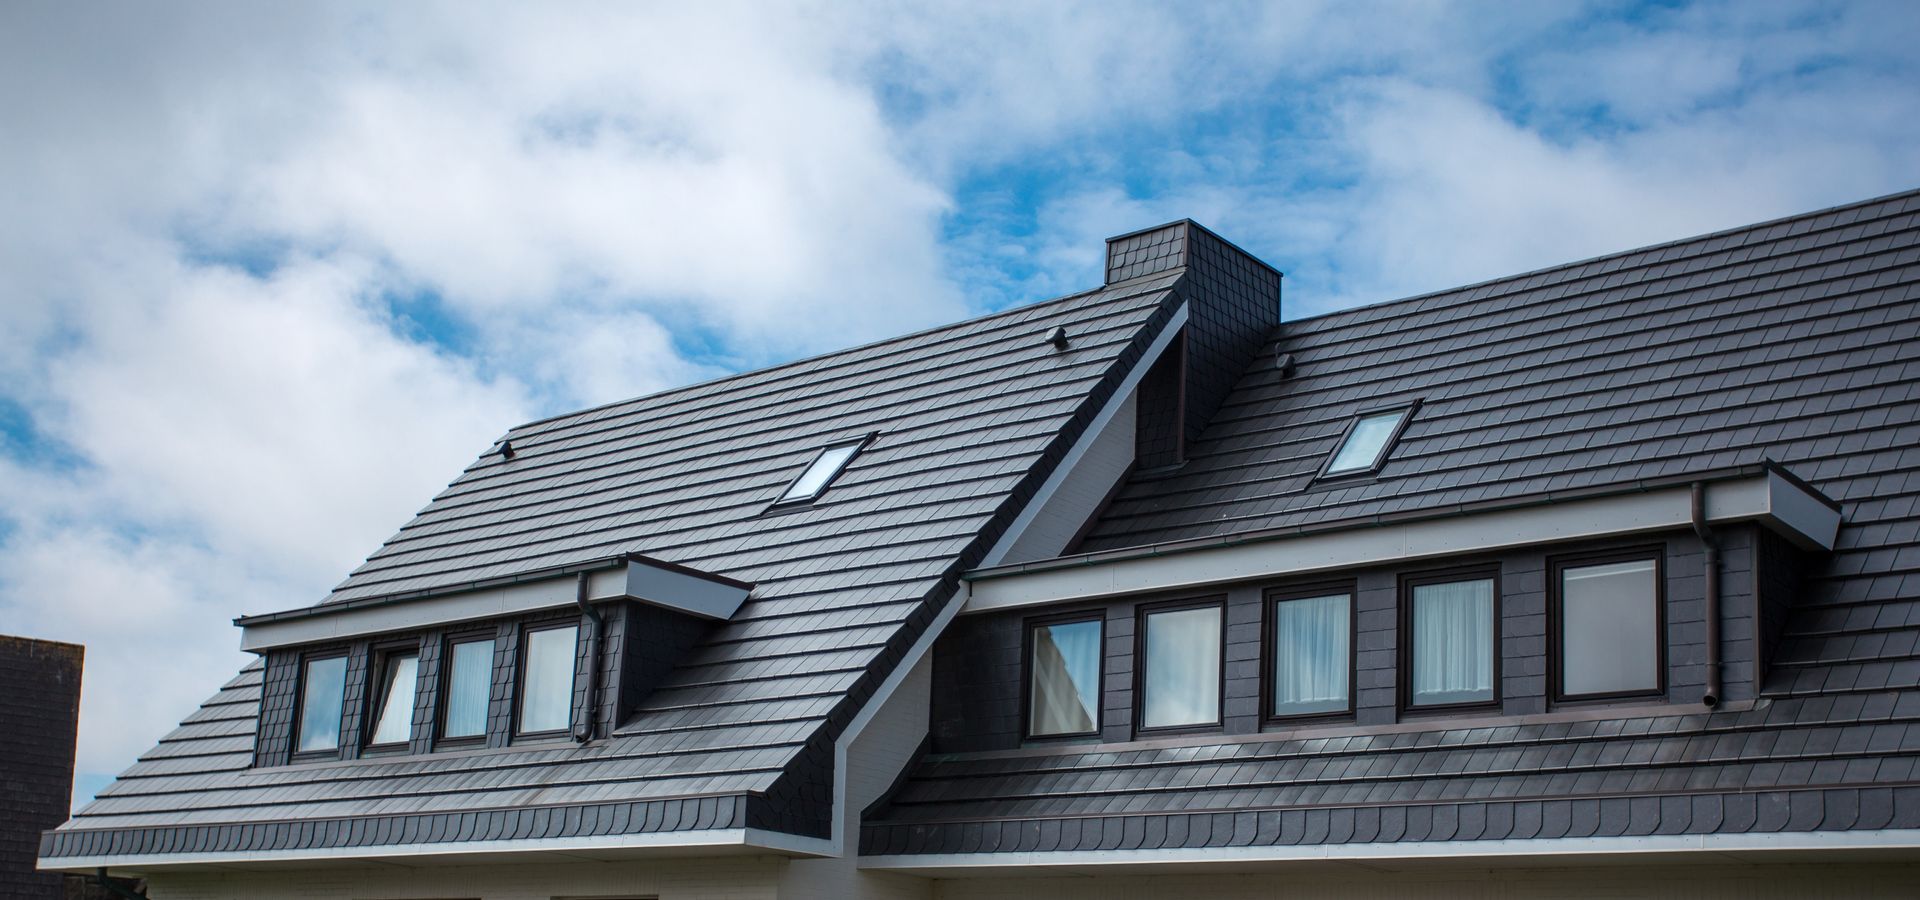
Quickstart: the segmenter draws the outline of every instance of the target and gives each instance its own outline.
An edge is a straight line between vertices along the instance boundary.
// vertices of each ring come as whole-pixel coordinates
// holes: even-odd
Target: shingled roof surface
[[[522,426],[507,433],[514,455],[485,454],[332,593],[328,602],[460,587],[480,581],[633,552],[754,583],[752,596],[731,620],[720,626],[604,741],[249,769],[262,681],[253,664],[46,841],[43,856],[337,847],[755,826],[808,830],[827,821],[831,805],[803,804],[806,822],[760,805],[842,726],[934,617],[964,567],[977,561],[1172,315],[1177,271],[882,343]],[[823,445],[878,431],[820,500],[801,510],[763,513]],[[1059,326],[1071,336],[1071,348],[1057,351],[1045,338]]]
[[[863,832],[863,853],[914,855],[1901,828],[1920,828],[1920,192],[1914,192],[1411,299],[1286,323],[1217,412],[1176,475],[1137,479],[1123,488],[1079,549],[1092,552],[1274,529],[1320,527],[1775,461],[1842,504],[1844,521],[1834,553],[1811,556],[1758,701],[1749,709],[1627,715],[1584,722],[1512,720],[1469,727],[1442,722],[1322,737],[1262,736],[927,757]],[[1417,398],[1423,403],[1377,479],[1314,481],[1355,413]],[[1292,353],[1298,373],[1285,379],[1271,360]]]

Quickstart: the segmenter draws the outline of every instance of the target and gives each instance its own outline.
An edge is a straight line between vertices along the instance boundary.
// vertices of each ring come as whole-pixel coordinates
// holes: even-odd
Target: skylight
[[[809,501],[819,496],[867,442],[868,437],[856,441],[830,446],[821,451],[803,472],[787,489],[776,503],[791,503]]]
[[[1360,473],[1377,469],[1413,410],[1412,405],[1391,410],[1371,413],[1361,416],[1350,428],[1344,440],[1327,465],[1322,475],[1327,476]]]

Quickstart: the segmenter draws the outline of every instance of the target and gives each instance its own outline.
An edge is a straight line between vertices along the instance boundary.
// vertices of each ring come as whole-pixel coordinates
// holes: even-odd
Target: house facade
[[[513,428],[320,603],[238,618],[252,663],[70,821],[41,839],[42,868],[143,875],[152,897],[531,898],[1119,896],[1444,895],[1906,896],[1920,877],[1920,191],[1359,309],[1286,320],[1279,271],[1187,220],[1111,239],[1102,287],[966,323]]]

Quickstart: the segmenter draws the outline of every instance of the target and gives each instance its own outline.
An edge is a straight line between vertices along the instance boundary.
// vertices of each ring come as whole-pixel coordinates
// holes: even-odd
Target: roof
[[[1138,476],[1122,488],[1079,547],[1092,552],[1444,510],[1774,461],[1842,504],[1844,521],[1834,553],[1810,560],[1759,698],[1751,709],[1616,711],[1576,723],[1514,719],[1314,732],[926,757],[863,830],[863,852],[887,856],[1861,829],[1920,828],[1920,192],[1912,192],[1419,297],[1285,323],[1221,405],[1177,472]],[[1356,413],[1415,399],[1423,402],[1376,479],[1314,479]],[[1285,378],[1272,361],[1291,353],[1298,372]]]
[[[429,592],[640,553],[755,585],[750,599],[681,661],[612,737],[583,746],[549,745],[249,769],[261,694],[260,664],[251,665],[44,842],[43,857],[110,856],[138,853],[339,847],[754,826],[817,834],[831,810],[775,801],[799,779],[823,778],[807,748],[832,739],[954,592],[959,572],[980,558],[1175,310],[1176,271],[814,359],[523,425],[507,433],[515,454],[485,453],[332,593],[329,603]],[[880,433],[815,504],[769,513],[768,505],[822,446],[870,431]],[[1061,326],[1073,337],[1070,349],[1056,350],[1045,338]]]

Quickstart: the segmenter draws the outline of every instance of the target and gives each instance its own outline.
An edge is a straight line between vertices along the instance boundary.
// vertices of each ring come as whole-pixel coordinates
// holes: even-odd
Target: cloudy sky
[[[1188,215],[1288,272],[1288,317],[1404,295],[1920,186],[1920,7],[1909,3],[1503,4],[1404,3],[1163,6],[1105,2],[897,8],[862,4],[587,6],[8,3],[0,6],[0,529],[0,631],[87,644],[78,787],[83,798],[144,750],[244,663],[231,617],[311,604],[510,424],[1096,286],[1104,236]]]

